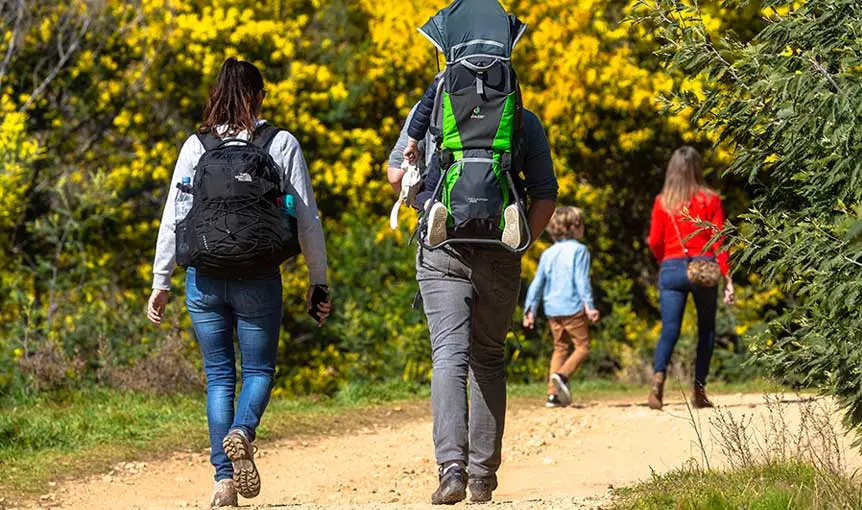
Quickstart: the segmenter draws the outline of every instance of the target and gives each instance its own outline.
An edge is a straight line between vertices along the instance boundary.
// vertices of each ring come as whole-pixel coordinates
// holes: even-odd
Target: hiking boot
[[[695,409],[713,408],[714,404],[709,400],[706,394],[705,386],[697,383],[695,383],[693,388],[692,405]]]
[[[550,377],[552,383],[557,393],[557,396],[562,406],[567,406],[571,404],[572,400],[571,393],[568,384],[568,378],[558,373],[552,373]]]
[[[663,406],[663,391],[665,379],[665,373],[659,372],[654,375],[653,385],[648,398],[648,406],[654,410],[661,410]]]
[[[427,222],[427,243],[432,246],[437,246],[447,240],[447,233],[448,211],[442,203],[437,202],[432,205],[430,210]]]
[[[471,496],[470,501],[473,503],[483,503],[490,502],[492,498],[492,494],[498,485],[496,476],[488,476],[486,477],[470,477],[469,482],[469,487]]]
[[[517,204],[510,204],[504,211],[504,228],[501,241],[504,244],[515,250],[521,247],[522,241],[522,223]]]
[[[216,481],[214,485],[213,494],[211,502],[211,508],[230,507],[234,507],[238,506],[237,492],[234,480],[230,479],[226,479],[224,480]]]
[[[466,472],[464,466],[457,462],[452,462],[445,465],[441,465],[439,472],[439,486],[436,491],[432,494],[432,505],[442,505],[440,504],[452,505],[462,501],[466,498],[467,478]]]
[[[246,436],[244,432],[238,429],[233,429],[228,433],[223,442],[223,447],[228,458],[232,461],[237,492],[243,497],[248,499],[256,497],[260,493],[261,483],[259,473],[255,465],[253,457],[254,453],[251,443]]]
[[[565,407],[561,402],[557,395],[549,395],[546,401],[545,406],[548,408],[560,408]]]

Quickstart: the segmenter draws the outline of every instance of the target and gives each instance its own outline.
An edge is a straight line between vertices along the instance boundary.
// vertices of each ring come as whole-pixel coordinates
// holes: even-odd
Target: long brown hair
[[[212,90],[204,110],[203,121],[199,131],[208,132],[220,125],[228,125],[228,134],[235,135],[240,131],[246,130],[250,133],[254,132],[264,93],[264,81],[262,75],[256,66],[248,62],[231,57],[225,61],[219,73],[216,84]]]
[[[683,146],[675,151],[668,165],[663,189],[661,193],[662,206],[670,214],[676,214],[686,207],[697,194],[701,192],[714,193],[710,188],[706,186],[703,174],[703,164],[701,155],[692,146]]]

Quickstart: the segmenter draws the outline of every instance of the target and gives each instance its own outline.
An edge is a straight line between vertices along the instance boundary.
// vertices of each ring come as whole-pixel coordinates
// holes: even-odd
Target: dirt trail
[[[510,408],[504,441],[504,464],[499,474],[500,484],[493,508],[538,509],[596,508],[609,501],[608,487],[628,485],[651,476],[651,470],[661,473],[681,466],[693,457],[701,458],[689,413],[680,400],[666,407],[665,412],[658,413],[631,402],[593,402],[566,409],[544,409],[539,401],[516,400]],[[348,435],[298,438],[259,444],[258,464],[263,478],[263,491],[253,502],[263,508],[370,510],[403,508],[425,509],[436,482],[429,409],[420,419],[379,424]],[[38,505],[43,508],[86,509],[160,509],[205,508],[211,487],[211,469],[205,452],[177,454],[171,460],[142,464],[131,463],[118,465],[111,474],[64,485]],[[714,399],[734,415],[754,415],[754,424],[763,427],[761,419],[769,413],[761,395],[724,395]],[[711,436],[708,420],[716,411],[706,411],[699,414],[713,466],[722,462],[720,450]],[[791,426],[799,421],[800,405],[789,396],[783,412]],[[860,465],[859,458],[854,456],[848,464]]]

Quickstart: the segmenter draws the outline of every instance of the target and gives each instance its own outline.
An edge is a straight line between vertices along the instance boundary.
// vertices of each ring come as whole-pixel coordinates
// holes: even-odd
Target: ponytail
[[[212,90],[204,110],[203,121],[199,131],[203,133],[213,131],[217,125],[228,125],[228,134],[234,135],[243,130],[253,132],[256,127],[256,118],[260,108],[264,87],[263,77],[258,69],[251,63],[231,57],[225,61],[219,73],[216,84]]]

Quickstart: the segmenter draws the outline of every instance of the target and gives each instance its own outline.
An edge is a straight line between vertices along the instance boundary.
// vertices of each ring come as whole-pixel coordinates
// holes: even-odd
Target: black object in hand
[[[327,286],[318,285],[314,285],[311,298],[311,307],[308,311],[308,313],[316,322],[320,323],[320,313],[318,308],[320,304],[325,303],[329,301],[329,292]]]

